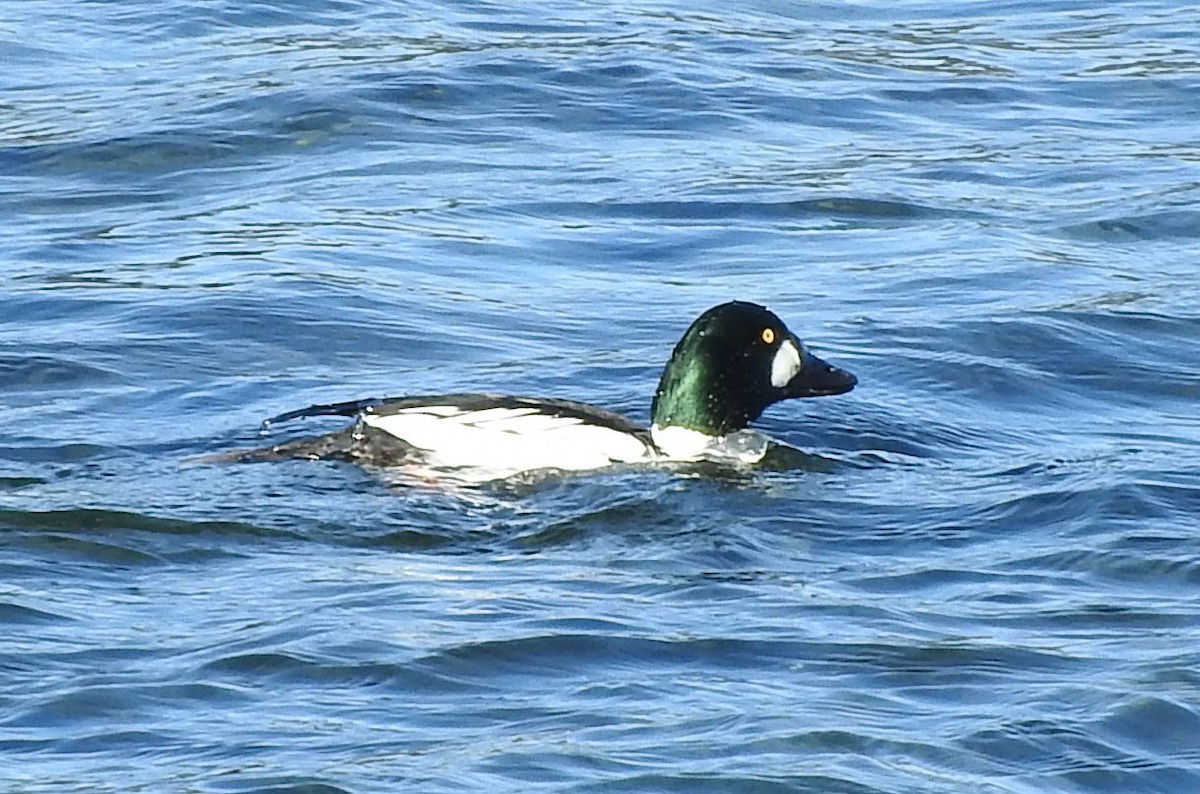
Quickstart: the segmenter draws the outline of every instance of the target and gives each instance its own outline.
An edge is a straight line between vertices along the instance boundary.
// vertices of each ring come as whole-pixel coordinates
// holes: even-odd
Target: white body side
[[[724,436],[710,436],[701,432],[678,426],[661,427],[654,424],[651,428],[652,438],[666,459],[680,462],[704,460],[751,464],[761,461],[766,455],[770,442],[767,437],[751,429],[740,430]]]
[[[361,420],[368,426],[388,433],[424,452],[423,463],[431,469],[459,469],[461,475],[473,480],[501,479],[522,472],[541,469],[582,470],[601,468],[617,462],[649,461],[656,457],[653,451],[636,436],[575,418],[550,416],[533,408],[497,408],[469,411],[447,404],[410,408],[381,416],[365,413]]]

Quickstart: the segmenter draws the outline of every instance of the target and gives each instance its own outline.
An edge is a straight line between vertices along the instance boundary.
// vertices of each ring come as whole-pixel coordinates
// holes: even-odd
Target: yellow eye
[[[762,329],[761,338],[763,342],[769,345],[773,343],[775,339],[775,333],[773,329],[769,327]]]

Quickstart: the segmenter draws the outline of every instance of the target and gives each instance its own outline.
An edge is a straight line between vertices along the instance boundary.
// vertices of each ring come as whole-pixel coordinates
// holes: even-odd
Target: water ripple
[[[546,4],[299,2],[85,4],[27,0],[2,30],[0,357],[1,788],[34,793],[68,791],[577,791],[1100,792],[1200,790],[1197,628],[1197,298],[1196,28],[1194,8],[1140,0],[1104,4],[932,2],[733,6],[727,3]],[[853,394],[771,406],[758,426],[782,443],[762,469],[736,472],[705,466],[535,478],[461,492],[403,485],[380,473],[328,462],[217,466],[212,454],[261,442],[260,420],[303,405],[388,394],[494,389],[591,401],[645,421],[662,363],[692,316],[734,297],[768,303],[818,352],[860,376]],[[312,422],[279,433],[321,432],[337,424]]]

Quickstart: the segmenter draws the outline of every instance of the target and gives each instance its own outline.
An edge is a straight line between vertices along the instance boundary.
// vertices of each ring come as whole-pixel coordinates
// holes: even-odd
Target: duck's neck
[[[720,437],[744,428],[757,416],[748,414],[746,407],[749,403],[737,390],[744,376],[740,373],[724,371],[702,352],[693,350],[690,355],[680,357],[678,349],[663,372],[651,406],[651,424],[661,432],[669,428],[689,431],[709,438]]]
[[[693,361],[689,367],[679,367],[673,358],[664,371],[651,405],[651,421],[653,426],[661,428],[674,427],[682,428],[712,436],[721,435],[724,428],[718,411],[714,410],[715,395],[710,394],[709,368],[704,361]]]

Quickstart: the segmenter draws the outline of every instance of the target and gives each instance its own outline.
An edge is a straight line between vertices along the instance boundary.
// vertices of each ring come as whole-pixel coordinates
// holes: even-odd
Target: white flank
[[[369,426],[384,431],[425,452],[424,463],[433,468],[456,468],[478,470],[472,479],[500,479],[522,472],[543,469],[586,470],[604,467],[616,462],[628,462],[652,459],[652,454],[646,444],[629,434],[569,417],[558,417],[538,412],[535,408],[495,408],[478,411],[466,411],[450,406],[429,406],[403,410],[383,416],[364,414],[361,420]]]
[[[655,424],[651,428],[652,439],[667,459],[684,462],[703,460],[730,463],[752,464],[761,461],[765,456],[770,444],[769,438],[751,429],[743,429],[724,436],[710,436],[701,432],[678,426],[661,427]]]
[[[720,439],[695,430],[679,426],[660,427],[656,424],[651,426],[651,434],[655,444],[668,459],[680,461],[691,461],[703,459],[706,452]]]
[[[785,339],[773,357],[771,373],[771,384],[777,388],[783,388],[800,371],[802,364],[802,357],[794,342],[790,339]]]

